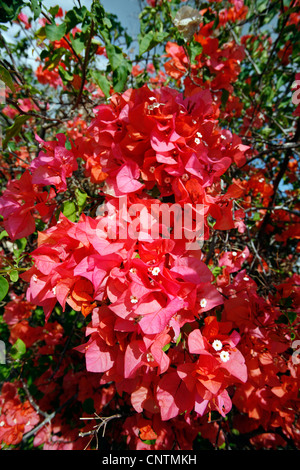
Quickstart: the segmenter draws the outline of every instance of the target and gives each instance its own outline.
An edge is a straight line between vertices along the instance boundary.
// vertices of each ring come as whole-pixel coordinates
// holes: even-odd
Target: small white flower
[[[56,287],[55,285],[52,289],[52,292],[55,296],[56,294]]]
[[[32,277],[33,282],[37,282],[38,279],[36,274],[35,273]]]
[[[245,281],[249,281],[250,280],[249,277],[246,276],[242,279]]]
[[[130,271],[130,273],[134,273],[135,274],[136,273],[136,269],[135,268],[131,268]]]
[[[131,303],[134,304],[138,302],[137,296],[136,298],[134,295],[131,295],[130,298]]]
[[[192,122],[194,124],[198,123],[197,122],[197,121],[193,119]]]
[[[202,308],[205,308],[207,304],[207,301],[204,297],[202,300],[201,298],[200,305]]]
[[[184,174],[183,174],[181,178],[183,181],[187,181],[189,179],[189,175],[186,173]]]
[[[198,145],[200,144],[200,140],[197,136],[194,140],[194,141],[196,144],[197,145]]]
[[[203,137],[201,133],[199,132],[197,132],[196,135],[200,138],[202,138]]]
[[[158,108],[162,105],[164,104],[162,103],[153,102],[153,104],[148,105],[148,110],[152,110],[156,108]]]
[[[3,427],[5,424],[5,422],[3,421],[0,422],[0,427]]]
[[[150,172],[153,173],[155,172],[155,167],[153,166],[152,165],[149,169]]]
[[[151,353],[147,353],[146,359],[147,357],[147,362],[154,362],[154,359]]]
[[[260,178],[258,181],[261,183],[265,181],[264,178]]]
[[[237,252],[233,251],[232,254],[233,256],[237,256]]]
[[[150,96],[152,97],[149,97],[149,101],[156,101],[156,98],[154,96]]]
[[[212,346],[215,350],[216,351],[220,351],[222,349],[223,345],[221,341],[219,340],[214,340],[212,344]]]
[[[154,267],[152,270],[152,275],[157,276],[160,272],[160,268],[158,267]]]
[[[222,140],[226,140],[226,137],[223,135],[221,135],[221,138]]]
[[[222,361],[223,362],[227,362],[230,358],[230,356],[228,352],[226,351],[222,351],[220,354],[220,358]]]

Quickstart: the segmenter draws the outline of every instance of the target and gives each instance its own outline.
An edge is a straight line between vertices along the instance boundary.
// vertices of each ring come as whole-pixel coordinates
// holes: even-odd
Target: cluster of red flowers
[[[249,269],[254,256],[247,246],[245,211],[252,211],[253,200],[259,200],[258,220],[271,200],[275,188],[268,181],[266,169],[254,169],[245,180],[233,178],[227,185],[226,172],[247,168],[247,158],[251,151],[236,134],[220,126],[220,120],[241,116],[242,105],[233,92],[245,54],[243,44],[252,39],[245,36],[240,46],[233,41],[224,44],[211,34],[216,22],[201,25],[193,40],[201,44],[201,53],[190,64],[184,46],[167,42],[165,72],[178,83],[184,78],[185,94],[161,84],[165,79],[163,71],[151,80],[152,85],[112,94],[108,101],[94,108],[94,117],[89,126],[80,114],[71,122],[67,134],[58,133],[54,141],[46,141],[35,135],[40,151],[20,176],[9,181],[0,199],[1,222],[12,242],[36,232],[38,219],[46,228],[38,232],[36,248],[29,254],[34,264],[19,277],[27,287],[26,298],[11,293],[3,314],[12,346],[20,339],[27,348],[34,348],[33,366],[43,373],[31,379],[40,399],[33,401],[21,382],[4,383],[0,397],[0,443],[17,446],[37,426],[32,445],[46,449],[80,449],[88,447],[99,417],[110,420],[115,418],[113,431],[107,430],[106,439],[132,449],[191,449],[199,433],[215,446],[221,446],[227,435],[248,434],[254,448],[276,448],[292,441],[294,447],[300,447],[300,432],[297,420],[299,407],[300,361],[293,346],[299,313],[300,277],[295,275],[274,286],[265,297],[259,295],[257,282]],[[88,183],[93,209],[70,221],[61,211],[81,169]],[[201,244],[210,239],[212,230],[231,232],[236,248],[204,252]],[[58,318],[82,318],[84,343],[69,344],[66,330],[54,315],[59,310]],[[245,18],[247,9],[241,0],[232,0],[230,8],[219,12],[219,26]],[[56,87],[63,85],[57,69],[40,68],[36,72],[39,81]],[[262,126],[262,119],[249,108],[242,125],[243,130]],[[285,242],[293,230],[293,238],[299,238],[299,223],[275,235],[276,241]],[[298,215],[276,211],[279,227]],[[62,410],[67,402],[75,403],[72,420],[65,419]],[[37,308],[43,309],[45,324],[31,322]],[[23,100],[21,109],[34,109],[30,103]],[[53,46],[68,48],[63,38]],[[295,162],[291,159],[287,172],[292,174]],[[288,48],[280,57],[284,61],[291,52]],[[275,228],[269,223],[264,231],[269,234]],[[257,253],[263,270],[269,267]],[[74,364],[82,361],[86,367],[77,369]],[[86,421],[79,426],[74,414]],[[137,76],[141,71],[136,65],[132,76]],[[224,89],[229,96],[224,107]],[[153,7],[161,2],[148,0]],[[24,15],[18,20],[27,25]],[[52,416],[53,402],[57,410]]]

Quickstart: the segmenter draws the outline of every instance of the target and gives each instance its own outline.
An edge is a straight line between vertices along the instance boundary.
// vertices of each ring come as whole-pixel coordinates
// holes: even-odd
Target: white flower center
[[[221,341],[219,340],[214,340],[212,344],[212,346],[215,350],[216,351],[220,351],[222,349],[223,345]]]
[[[154,362],[154,359],[152,354],[151,353],[147,353],[146,359],[147,357],[147,362]]]
[[[227,362],[230,358],[230,356],[228,352],[226,351],[222,351],[220,354],[220,358],[222,361],[223,362]]]
[[[202,308],[205,308],[207,304],[207,301],[204,297],[202,300],[201,298],[200,305]]]
[[[138,300],[136,296],[132,295],[131,294],[130,299],[131,303],[135,304],[136,302],[137,304]]]
[[[152,270],[152,275],[157,276],[160,272],[160,268],[158,267],[154,267]]]

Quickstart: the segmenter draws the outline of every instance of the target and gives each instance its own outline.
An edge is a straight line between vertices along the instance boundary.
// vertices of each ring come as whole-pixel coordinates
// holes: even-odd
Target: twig
[[[84,420],[92,420],[97,419],[101,421],[100,424],[95,424],[97,425],[93,426],[93,430],[92,430],[85,432],[81,432],[79,433],[79,437],[85,437],[90,435],[92,436],[88,443],[87,444],[84,450],[87,448],[95,436],[97,444],[96,448],[98,448],[98,432],[99,432],[101,428],[103,428],[102,435],[102,437],[104,437],[106,429],[107,424],[113,419],[117,418],[121,418],[122,416],[121,414],[117,414],[107,417],[102,417],[97,414],[98,413],[93,413],[96,415],[92,417],[83,417],[79,419]]]
[[[268,205],[266,213],[258,233],[258,240],[262,239],[265,229],[270,219],[271,215],[271,210],[274,204],[279,185],[287,169],[290,158],[292,154],[292,148],[288,148],[284,159],[281,165],[279,172],[278,172],[273,185],[273,193]],[[297,143],[300,137],[300,120],[298,120],[295,134],[292,140],[292,143]]]
[[[77,393],[76,393],[55,411],[45,417],[45,419],[30,431],[27,433],[23,435],[22,441],[24,441],[31,437],[33,435],[34,435],[41,429],[46,425],[49,424],[60,411],[71,403],[72,403],[75,398],[77,397]]]
[[[46,116],[36,113],[23,111],[17,103],[9,98],[7,98],[6,101],[17,109],[21,115],[25,115],[41,119],[53,122],[57,122],[61,123],[65,122],[60,119],[56,118],[50,118]]]
[[[89,37],[86,49],[83,67],[82,74],[82,76],[80,88],[76,101],[72,109],[73,109],[77,108],[80,102],[83,91],[86,78],[87,68],[88,63],[89,59],[89,53],[92,40],[94,31],[94,22],[92,19],[91,24],[91,28]]]

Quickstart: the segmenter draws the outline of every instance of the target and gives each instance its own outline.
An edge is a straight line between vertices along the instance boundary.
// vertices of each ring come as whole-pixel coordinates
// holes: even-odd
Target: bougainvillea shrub
[[[140,34],[134,39],[115,16],[94,0],[90,10],[80,1],[69,12],[58,6],[47,9],[42,2],[13,1],[11,7],[0,1],[0,76],[2,85],[1,124],[3,131],[1,156],[0,235],[1,242],[0,265],[0,442],[3,449],[30,450],[201,450],[300,449],[299,407],[300,357],[299,317],[300,281],[298,256],[300,219],[299,192],[299,83],[300,5],[298,1],[268,2],[232,1],[189,2],[174,0],[140,2]],[[13,39],[7,34],[11,24],[17,32]]]

